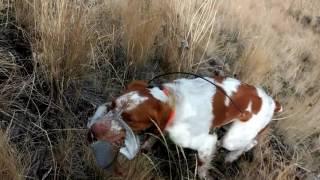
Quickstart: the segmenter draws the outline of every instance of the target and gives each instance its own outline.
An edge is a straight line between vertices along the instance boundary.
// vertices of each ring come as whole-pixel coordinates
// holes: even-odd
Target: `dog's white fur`
[[[179,79],[163,85],[164,87],[168,88],[170,92],[170,96],[174,96],[175,100],[175,116],[171,125],[165,128],[165,130],[174,143],[183,147],[197,150],[199,159],[204,163],[198,169],[199,176],[202,178],[209,178],[208,174],[208,168],[216,149],[217,141],[217,134],[208,134],[214,118],[212,105],[213,97],[218,90],[216,87],[200,78],[195,79]],[[255,139],[257,135],[271,120],[274,112],[275,106],[275,101],[261,89],[257,88],[258,95],[262,100],[262,106],[260,110],[257,114],[252,116],[250,120],[243,122],[239,120],[235,120],[222,139],[222,146],[230,151],[225,160],[231,162],[235,160],[244,152],[249,150],[254,147],[257,143]],[[227,77],[222,83],[217,82],[211,78],[206,78],[209,80],[217,84],[224,89],[226,93],[230,96],[237,91],[241,81]],[[153,96],[163,102],[169,101],[165,94],[158,87],[154,87],[150,91]],[[251,111],[251,104],[250,102],[246,110]],[[226,105],[230,103],[229,101],[225,101]]]

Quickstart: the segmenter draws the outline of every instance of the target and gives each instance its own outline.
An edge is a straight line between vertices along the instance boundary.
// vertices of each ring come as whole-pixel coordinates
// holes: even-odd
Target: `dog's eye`
[[[114,99],[108,107],[107,106],[108,110],[109,111],[115,108],[116,107],[116,103]]]
[[[149,89],[156,87],[155,86],[150,84],[146,87]]]

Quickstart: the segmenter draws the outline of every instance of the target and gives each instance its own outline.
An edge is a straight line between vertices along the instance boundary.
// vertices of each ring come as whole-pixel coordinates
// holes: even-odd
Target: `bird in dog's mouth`
[[[120,115],[122,113],[115,110],[108,111],[107,104],[99,106],[95,113],[88,121],[87,127],[89,128],[88,136],[88,140],[95,156],[96,161],[98,165],[102,168],[106,169],[110,168],[116,158],[118,151],[123,155],[130,160],[134,158],[138,152],[140,144],[138,137],[134,134],[132,130],[122,119]]]

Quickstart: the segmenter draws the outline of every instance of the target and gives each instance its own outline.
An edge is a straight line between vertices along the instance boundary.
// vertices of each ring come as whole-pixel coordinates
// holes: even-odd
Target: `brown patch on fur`
[[[245,111],[241,113],[239,117],[239,120],[245,122],[243,121],[247,121],[252,117],[252,113],[248,111]]]
[[[147,90],[147,86],[148,86],[147,82],[140,80],[135,80],[133,81],[127,85],[126,92],[126,93],[132,91],[138,91],[140,90],[145,91]]]
[[[223,126],[226,122],[226,114],[227,108],[224,103],[226,97],[223,93],[223,92],[217,89],[217,90],[213,98],[213,112],[214,116],[213,127],[218,127]]]
[[[127,93],[133,91],[137,91],[141,96],[148,97],[148,100],[147,100],[132,110],[128,111],[122,113],[122,116],[123,120],[127,122],[134,132],[139,132],[147,129],[153,126],[154,125],[152,121],[153,120],[159,127],[162,131],[164,129],[171,111],[172,111],[171,107],[167,104],[163,103],[157,99],[155,99],[150,93],[148,88],[147,90],[147,83],[143,81],[134,81],[128,85],[125,93]]]
[[[161,103],[154,99],[149,99],[134,109],[130,111],[122,113],[123,118],[133,130],[134,132],[138,132],[149,128],[154,125],[152,121],[153,120],[159,127],[162,131],[165,128],[169,114],[172,111],[169,105]]]
[[[225,77],[217,75],[214,75],[213,78],[216,82],[221,83],[225,80]]]
[[[228,106],[225,105],[225,98],[227,98],[223,92],[222,93],[220,89],[217,89],[217,91],[213,98],[213,112],[214,114],[213,127],[220,127],[226,124],[230,123],[234,120],[239,119],[239,120],[244,122],[249,120],[252,116],[252,114],[256,114],[260,111],[262,103],[261,99],[257,94],[256,88],[252,86],[245,84],[241,84],[236,92],[230,97],[233,101],[230,101]],[[251,112],[247,111],[246,110],[250,102],[252,103],[251,106]]]

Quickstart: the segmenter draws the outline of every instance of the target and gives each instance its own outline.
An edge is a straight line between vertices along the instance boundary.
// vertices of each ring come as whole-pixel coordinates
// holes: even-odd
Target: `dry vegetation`
[[[285,111],[274,119],[271,129],[260,137],[260,144],[251,152],[242,157],[237,163],[227,165],[223,163],[219,154],[213,164],[212,172],[218,179],[320,179],[320,90],[320,10],[320,2],[316,0],[305,1],[299,0],[265,0],[261,1],[245,0],[209,0],[205,1],[183,0],[165,0],[161,1],[149,0],[55,0],[2,0],[0,4],[0,126],[2,130],[0,134],[0,177],[7,179],[38,179],[42,178],[57,179],[120,179],[97,168],[86,142],[86,119],[100,103],[104,102],[118,94],[128,81],[139,78],[148,79],[158,73],[172,71],[190,71],[205,75],[209,75],[216,71],[229,76],[235,76],[245,82],[262,86],[271,94],[283,103]],[[194,154],[187,150],[183,151],[169,142],[168,149],[162,142],[157,145],[153,153],[141,155],[133,161],[120,160],[120,162],[128,172],[123,179],[195,179],[195,165]]]
[[[1,158],[0,165],[0,170],[1,178],[11,180],[20,179],[24,179],[22,178],[25,172],[25,168],[26,168],[28,164],[24,164],[21,160],[21,155],[14,149],[13,145],[9,145],[9,141],[6,133],[0,132],[1,137],[0,138],[0,147],[1,145],[0,152],[0,160]]]

